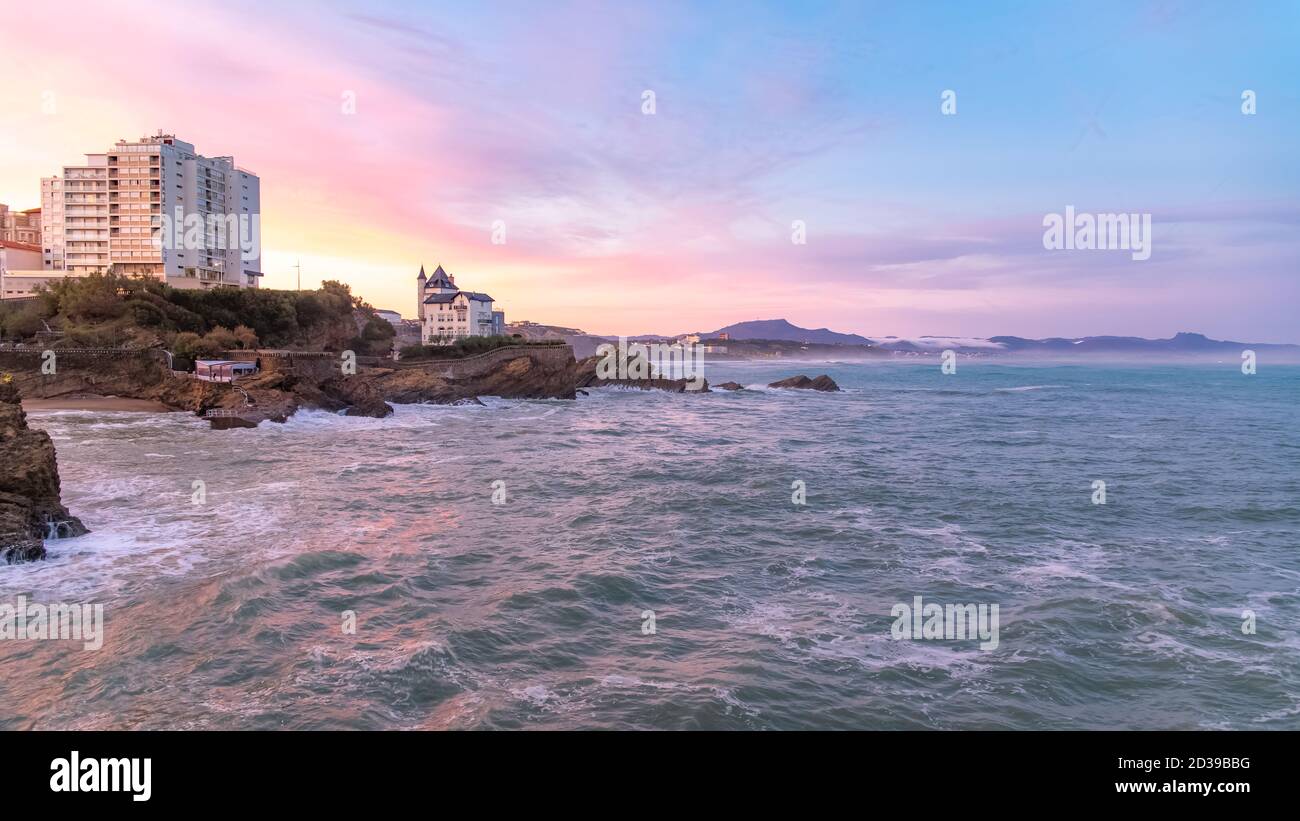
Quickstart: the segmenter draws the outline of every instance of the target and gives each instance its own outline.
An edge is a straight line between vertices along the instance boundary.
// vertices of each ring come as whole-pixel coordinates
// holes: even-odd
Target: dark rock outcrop
[[[718,389],[730,391],[745,390],[744,386],[734,381],[730,381],[713,386]]]
[[[602,357],[593,355],[576,364],[576,384],[577,388],[612,386],[619,386],[647,390],[659,390],[676,393],[702,393],[709,392],[708,380],[655,378],[639,379],[602,379],[597,374],[597,365]]]
[[[333,411],[347,406],[342,402],[328,399],[314,382],[281,372],[261,373],[233,384],[212,383],[181,376],[169,377],[169,386],[161,401],[172,407],[193,412],[208,419],[214,429],[253,427],[263,421],[284,422],[302,406],[313,406],[317,401],[328,404]]]
[[[673,393],[706,393],[710,391],[707,380],[668,379],[653,378],[649,379],[595,379],[584,384],[584,387],[618,386],[643,390],[658,390]]]
[[[358,377],[372,384],[382,397],[391,402],[407,404],[419,403],[456,404],[482,396],[533,399],[576,399],[576,366],[569,348],[564,347],[562,351],[521,351],[484,369],[462,376],[449,375],[457,369],[449,369],[446,363],[431,362],[418,367],[370,368]]]
[[[346,405],[344,412],[349,416],[362,416],[374,418],[385,418],[393,413],[393,408],[385,402],[380,391],[373,382],[354,376],[337,376],[321,384],[320,389],[327,396]]]
[[[60,486],[54,446],[47,432],[29,429],[16,386],[8,381],[0,383],[0,558],[9,563],[42,559],[45,555],[43,540],[48,533],[61,538],[79,536],[88,532],[84,525],[69,513],[60,501]]]
[[[806,389],[827,392],[838,392],[841,388],[827,375],[823,374],[811,379],[805,375],[800,375],[768,384],[768,388]]]

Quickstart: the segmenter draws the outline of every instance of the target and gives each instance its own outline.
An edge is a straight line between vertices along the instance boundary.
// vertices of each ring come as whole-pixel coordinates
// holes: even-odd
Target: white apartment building
[[[193,145],[161,132],[132,142],[120,140],[106,153],[86,155],[85,164],[64,167],[61,175],[42,179],[42,230],[43,268],[70,277],[102,272],[152,276],[179,288],[257,287],[260,273],[260,181],[257,175],[236,166],[232,157],[205,157],[197,154]]]
[[[448,344],[466,337],[504,334],[504,312],[493,310],[493,299],[486,294],[460,290],[439,264],[431,279],[422,266],[417,278],[418,310],[423,344]]]

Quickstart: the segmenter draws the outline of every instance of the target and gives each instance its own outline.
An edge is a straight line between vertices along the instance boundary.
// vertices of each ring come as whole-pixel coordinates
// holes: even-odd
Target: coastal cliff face
[[[8,363],[0,351],[0,366],[12,367],[15,387],[28,399],[46,399],[91,394],[146,400],[211,418],[215,427],[248,427],[267,420],[282,422],[304,407],[381,418],[394,412],[388,402],[451,404],[486,396],[574,399],[578,373],[571,349],[566,346],[502,349],[483,356],[447,362],[414,363],[403,367],[362,367],[353,375],[339,374],[335,357],[291,359],[264,358],[263,372],[240,380],[234,385],[207,382],[176,374],[151,356],[126,356],[84,361],[71,356],[60,356],[55,374],[41,373],[39,360],[31,357]]]
[[[0,370],[9,374],[20,394],[28,399],[57,397],[80,394],[108,395],[168,402],[151,395],[167,391],[170,372],[157,352],[125,352],[117,356],[95,356],[57,351],[52,374],[42,369],[43,359],[37,351],[20,352],[0,350]]]
[[[443,375],[441,367],[391,369],[373,368],[359,376],[367,381],[387,400],[399,403],[431,403],[448,404],[474,399],[480,396],[498,396],[506,398],[533,398],[575,399],[576,375],[574,360],[570,349],[557,345],[558,351],[525,351],[511,358],[496,362],[481,371],[465,368],[456,376]]]
[[[29,357],[15,358],[7,352],[0,352],[0,367],[10,373],[14,386],[25,399],[50,399],[83,395],[111,396],[149,401],[177,410],[191,411],[201,415],[212,408],[230,408],[246,405],[245,395],[227,386],[175,375],[158,359],[150,355],[115,356],[98,358],[60,353],[53,373],[42,373],[39,360]],[[274,384],[265,390],[255,390],[259,406],[265,411],[264,418],[279,416],[286,419],[300,404],[299,398]]]
[[[602,379],[597,374],[597,366],[603,357],[596,355],[585,358],[576,364],[576,384],[578,388],[613,386],[629,387],[644,390],[660,390],[675,393],[710,393],[709,382],[701,378],[698,383],[693,379],[671,379],[661,378],[639,379]]]
[[[283,422],[302,407],[383,419],[394,411],[389,403],[451,404],[476,401],[478,397],[574,399],[578,389],[611,385],[679,393],[708,393],[709,382],[684,379],[602,379],[597,375],[598,355],[576,361],[569,345],[506,347],[466,359],[417,361],[393,366],[361,367],[356,374],[342,375],[334,354],[262,354],[263,370],[232,385],[208,382],[172,373],[161,360],[147,352],[121,353],[99,360],[61,354],[56,374],[42,374],[37,359],[29,357],[10,363],[15,353],[0,351],[0,367],[12,368],[14,384],[25,398],[42,399],[92,394],[144,400],[206,417],[218,428],[252,427],[263,421]],[[772,387],[834,392],[839,388],[826,374],[812,379],[802,375],[772,383]],[[735,382],[718,386],[732,391],[743,387]]]
[[[54,446],[49,436],[43,431],[30,429],[20,402],[19,392],[13,382],[2,382],[0,386],[0,558],[9,563],[41,559],[46,555],[42,539],[51,532],[60,537],[80,536],[88,532],[84,525],[69,513],[60,501],[60,485]]]

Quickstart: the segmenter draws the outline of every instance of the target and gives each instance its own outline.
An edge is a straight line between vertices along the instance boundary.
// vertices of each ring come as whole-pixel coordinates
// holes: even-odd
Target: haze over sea
[[[95,532],[78,540],[51,541],[48,562],[0,567],[0,599],[104,603],[107,637],[97,653],[71,641],[0,641],[0,728],[1300,728],[1300,431],[1300,367],[1269,365],[1246,377],[1234,360],[1220,365],[1011,365],[961,361],[954,376],[921,363],[709,363],[707,378],[757,386],[798,373],[830,373],[845,393],[760,390],[692,396],[605,388],[572,402],[486,400],[487,407],[401,406],[384,421],[312,412],[252,430],[213,431],[193,415],[35,411],[30,420],[55,437],[66,505]],[[1000,645],[983,652],[976,641],[894,641],[890,608],[920,594],[929,602],[1000,605]],[[807,505],[791,504],[793,481],[807,482]],[[1093,504],[1093,480],[1106,481],[1107,504]],[[206,504],[190,503],[195,479],[206,483]],[[493,481],[505,481],[506,504],[492,505]],[[356,611],[356,635],[342,632],[343,611]],[[1243,610],[1255,612],[1257,633],[1242,634]],[[642,611],[654,610],[656,633],[643,635]]]

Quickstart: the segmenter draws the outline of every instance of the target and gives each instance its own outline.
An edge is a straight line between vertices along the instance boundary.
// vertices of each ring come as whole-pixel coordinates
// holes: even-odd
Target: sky
[[[39,179],[115,143],[164,130],[209,155],[228,155],[261,177],[264,286],[293,288],[300,262],[304,287],[339,278],[375,306],[414,316],[416,272],[442,264],[462,288],[490,293],[510,321],[525,319],[606,334],[703,332],[749,319],[785,318],[797,325],[868,335],[1168,336],[1186,330],[1238,341],[1300,343],[1300,2],[883,3],[478,3],[174,1],[162,12],[120,3],[5,2],[0,36],[0,201],[18,209],[39,206]],[[1151,257],[1138,261],[1126,250],[1045,249],[1044,218],[1069,206],[1077,212],[1151,214]],[[1246,90],[1253,92],[1254,114],[1242,112]]]

